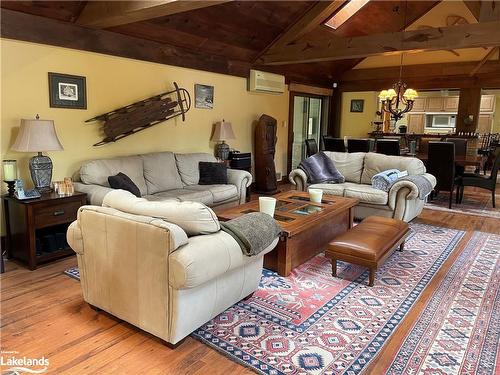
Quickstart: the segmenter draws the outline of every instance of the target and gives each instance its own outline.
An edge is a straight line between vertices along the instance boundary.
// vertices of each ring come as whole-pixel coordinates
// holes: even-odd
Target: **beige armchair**
[[[188,237],[183,229],[162,219],[126,213],[109,207],[84,206],[79,209],[77,221],[73,222],[67,232],[68,243],[77,254],[84,300],[90,304],[134,325],[172,344],[176,344],[196,329],[232,305],[255,291],[260,281],[264,254],[270,251],[276,246],[278,238],[258,256],[248,257],[244,255],[234,238],[222,231],[210,234]]]

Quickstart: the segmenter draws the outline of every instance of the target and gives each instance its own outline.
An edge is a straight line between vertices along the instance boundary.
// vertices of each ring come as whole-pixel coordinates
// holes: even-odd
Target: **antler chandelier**
[[[402,80],[403,58],[405,53],[401,53],[400,64],[399,79],[397,83],[395,83],[391,89],[383,90],[379,93],[379,97],[382,103],[381,109],[386,112],[390,113],[395,121],[396,122],[403,117],[403,114],[412,110],[415,98],[418,97],[417,91],[411,88],[407,88],[407,85]],[[403,24],[403,32],[406,31],[406,15],[407,1],[406,3]]]

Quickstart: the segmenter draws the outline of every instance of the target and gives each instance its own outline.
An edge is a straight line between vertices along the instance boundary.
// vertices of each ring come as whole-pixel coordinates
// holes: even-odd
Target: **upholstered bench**
[[[348,231],[337,237],[329,244],[328,248],[325,252],[325,256],[331,259],[332,263],[332,276],[337,277],[337,260],[343,261],[367,267],[370,269],[369,280],[369,286],[373,286],[376,271],[386,258],[392,254],[392,250],[399,246],[399,251],[403,250],[404,244],[409,228],[408,224],[403,221],[386,217],[370,216]]]

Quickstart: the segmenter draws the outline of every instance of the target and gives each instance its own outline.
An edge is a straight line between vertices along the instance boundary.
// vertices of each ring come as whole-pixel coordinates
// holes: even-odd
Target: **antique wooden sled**
[[[182,116],[182,121],[185,121],[185,113],[191,108],[191,101],[189,93],[186,89],[178,87],[177,83],[173,82],[175,89],[126,106],[104,114],[94,117],[84,122],[104,121],[103,130],[105,138],[93,146],[99,146],[116,141],[167,120],[178,116]]]

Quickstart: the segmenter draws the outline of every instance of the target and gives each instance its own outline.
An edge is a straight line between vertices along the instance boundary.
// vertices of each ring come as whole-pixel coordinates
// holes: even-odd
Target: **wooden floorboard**
[[[158,339],[105,313],[99,313],[90,308],[83,300],[79,282],[63,274],[63,270],[76,265],[76,257],[71,257],[41,267],[35,271],[30,271],[10,261],[6,265],[7,272],[0,277],[1,289],[1,350],[18,351],[22,356],[33,357],[46,356],[50,361],[50,374],[120,374],[254,374],[250,370],[232,361],[213,349],[189,337],[175,349],[169,349]],[[398,328],[366,373],[375,373],[390,361],[405,335],[410,324],[414,320],[453,262],[463,249],[473,230],[500,234],[500,220],[425,209],[416,222],[459,229],[468,232],[423,293],[407,317]]]

